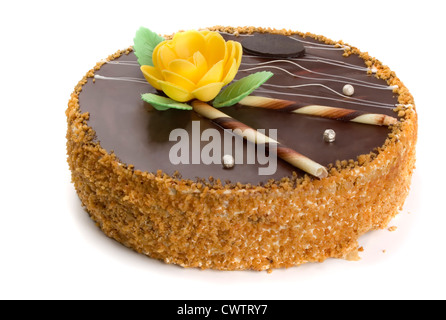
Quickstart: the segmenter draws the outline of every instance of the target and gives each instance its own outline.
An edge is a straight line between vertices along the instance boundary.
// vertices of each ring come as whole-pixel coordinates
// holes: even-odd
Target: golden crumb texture
[[[358,237],[371,230],[386,228],[389,222],[401,209],[408,194],[415,163],[415,154],[417,135],[417,115],[412,95],[391,70],[376,59],[349,45],[345,55],[356,54],[362,57],[366,65],[378,68],[376,76],[398,86],[395,90],[401,105],[395,110],[401,118],[391,129],[387,139],[381,148],[352,160],[341,160],[329,166],[329,177],[319,180],[306,176],[296,179],[285,179],[260,186],[239,184],[223,184],[218,180],[211,183],[187,180],[157,172],[141,172],[129,164],[120,163],[115,154],[107,152],[95,138],[95,131],[88,125],[89,113],[81,113],[79,98],[83,86],[105,62],[100,62],[78,83],[71,95],[66,112],[67,120],[67,159],[75,188],[84,208],[107,236],[138,252],[167,263],[188,267],[223,270],[268,270],[291,267],[309,262],[321,262],[329,258],[358,259]],[[237,34],[257,32],[269,32],[289,35],[297,34],[335,45],[345,43],[332,41],[324,37],[285,30],[265,29],[249,27],[237,28],[217,26],[209,29]],[[106,60],[112,60],[131,52],[131,48],[110,55]]]

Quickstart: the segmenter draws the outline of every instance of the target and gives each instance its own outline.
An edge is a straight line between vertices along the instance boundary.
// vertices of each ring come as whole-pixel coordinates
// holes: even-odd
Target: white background
[[[10,1],[2,4],[0,12],[0,140],[0,188],[0,298],[5,299],[431,299],[444,299],[446,284],[445,244],[446,218],[444,182],[446,169],[443,149],[446,141],[445,121],[444,10],[438,8],[442,1],[309,1],[260,1],[253,7],[252,1],[228,0],[219,2],[203,1],[43,1]],[[130,46],[136,29],[143,25],[162,34],[169,34],[181,29],[196,29],[215,25],[276,27],[322,34],[334,40],[341,39],[376,57],[394,70],[414,95],[419,114],[419,134],[417,165],[410,193],[402,213],[389,224],[398,227],[396,231],[381,230],[367,234],[359,241],[364,247],[359,263],[335,260],[271,272],[222,272],[187,269],[165,264],[135,253],[103,235],[83,210],[70,180],[70,173],[66,161],[65,140],[66,122],[65,111],[70,94],[79,80],[98,61],[119,49]]]

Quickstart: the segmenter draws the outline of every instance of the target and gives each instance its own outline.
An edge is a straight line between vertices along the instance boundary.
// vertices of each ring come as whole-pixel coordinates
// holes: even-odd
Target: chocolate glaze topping
[[[204,129],[213,128],[219,131],[223,142],[224,130],[215,123],[200,116],[193,111],[174,110],[158,111],[140,99],[141,94],[157,91],[147,83],[98,79],[94,81],[89,77],[79,97],[81,112],[90,112],[89,125],[96,131],[96,138],[107,151],[113,151],[123,163],[134,165],[135,169],[151,172],[159,170],[171,175],[178,171],[184,179],[207,179],[211,177],[225,181],[256,184],[292,176],[294,171],[299,175],[305,174],[278,158],[276,174],[268,176],[258,175],[258,168],[268,165],[246,163],[246,150],[249,142],[244,143],[244,164],[237,164],[230,170],[224,169],[221,164],[185,164],[173,165],[169,160],[169,151],[178,141],[169,141],[169,136],[172,130],[182,128],[188,131],[192,147],[192,121],[199,121],[201,133]],[[292,38],[307,41],[303,43],[306,53],[302,58],[292,59],[250,55],[245,51],[236,80],[255,72],[265,70],[274,72],[274,76],[252,94],[266,97],[293,100],[301,104],[313,105],[317,104],[396,116],[393,107],[397,102],[397,97],[392,91],[356,85],[353,98],[380,103],[389,104],[385,106],[371,106],[348,98],[344,98],[319,85],[296,88],[288,87],[304,84],[322,84],[340,93],[345,84],[359,80],[372,85],[386,85],[385,81],[376,78],[363,70],[343,66],[335,61],[365,68],[364,60],[354,55],[344,58],[342,49],[320,45],[318,41],[293,35]],[[265,129],[267,134],[270,129],[277,129],[278,141],[294,149],[300,153],[325,166],[340,160],[356,159],[360,154],[366,154],[383,145],[390,130],[386,127],[339,121],[277,111],[237,105],[221,109],[228,115],[256,129]],[[128,77],[144,79],[137,64],[135,55],[131,53],[114,60],[122,64],[108,63],[95,73],[105,77]],[[336,142],[328,143],[323,140],[324,131],[330,128],[336,131]],[[244,36],[239,37],[223,34],[227,40],[241,41]],[[201,148],[207,145],[209,141],[202,141]],[[281,69],[296,75],[292,76]],[[233,153],[242,151],[233,149]],[[255,34],[248,37],[259,37]],[[292,64],[297,62],[301,67]],[[130,61],[134,64],[124,63]]]

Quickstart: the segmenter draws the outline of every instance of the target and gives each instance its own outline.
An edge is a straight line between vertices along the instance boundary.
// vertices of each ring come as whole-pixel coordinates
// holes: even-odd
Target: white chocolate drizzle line
[[[382,90],[394,90],[397,86],[392,86],[368,83],[365,81],[360,80],[341,76],[333,75],[312,71],[297,64],[291,61],[285,60],[275,60],[273,61],[255,64],[245,64],[248,65],[258,65],[260,66],[244,69],[239,70],[239,72],[246,72],[254,70],[262,69],[267,68],[276,69],[286,73],[294,77],[305,79],[314,80],[335,82],[342,83],[346,84],[346,81],[350,83],[355,85],[360,86]],[[284,62],[291,63],[296,65],[302,69],[310,73],[331,77],[339,78],[345,80],[332,79],[328,79],[309,77],[304,76],[295,74],[287,70],[280,67],[274,66],[269,66],[266,64],[274,63],[276,62]]]
[[[118,65],[129,66],[140,66],[138,62],[136,61],[104,61],[105,63],[110,64]]]
[[[93,76],[95,79],[108,80],[122,81],[139,83],[144,84],[148,84],[148,82],[144,79],[140,78],[126,77],[110,77],[98,75],[97,74]]]
[[[318,86],[323,88],[343,98],[360,102],[365,105],[373,105],[377,107],[394,107],[395,105],[393,104],[378,102],[361,99],[356,98],[344,95],[329,87],[322,84],[314,83],[316,84],[305,84],[289,86],[279,85],[265,83],[261,86],[273,87],[278,88],[284,88],[286,89],[307,87],[314,86]]]
[[[370,71],[375,74],[378,70],[374,67],[371,68],[363,67],[345,62],[333,59],[324,58],[310,55],[305,55],[305,57],[299,58],[286,58],[287,61],[299,61],[312,62],[323,63],[335,66],[340,67],[356,70],[366,72]],[[270,59],[270,57],[262,56],[257,56],[253,55],[243,54],[243,57],[258,58]],[[241,64],[250,65],[246,63],[242,62]],[[250,64],[252,65],[258,65],[256,64]]]
[[[376,68],[371,68],[363,67],[337,60],[333,59],[314,57],[307,55],[303,58],[292,58],[288,60],[314,62],[329,64],[335,66],[347,68],[360,71],[364,71],[366,72],[370,70],[374,73],[376,73]]]
[[[345,51],[346,50],[350,50],[350,47],[346,46],[338,47],[333,47],[329,48],[325,47],[309,46],[305,46],[304,45],[305,49],[309,49],[326,50],[330,50],[334,51],[339,50]],[[295,39],[293,40],[300,41],[296,39]]]

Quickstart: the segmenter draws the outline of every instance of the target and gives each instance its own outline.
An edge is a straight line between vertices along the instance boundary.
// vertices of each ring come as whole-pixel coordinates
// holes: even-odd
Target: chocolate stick
[[[239,104],[249,106],[275,110],[322,117],[335,120],[348,121],[374,125],[384,125],[386,126],[394,124],[398,121],[396,118],[382,114],[365,113],[366,112],[349,109],[332,107],[317,105],[299,105],[293,101],[256,96],[247,96],[239,102]]]
[[[241,132],[243,137],[249,141],[256,144],[264,143],[266,144],[273,143],[277,145],[277,154],[280,158],[294,166],[318,178],[325,178],[328,174],[326,168],[312,160],[290,148],[246,125],[242,123],[204,102],[197,100],[191,102],[194,111],[217,124],[226,129],[235,130],[232,132],[236,133]]]

